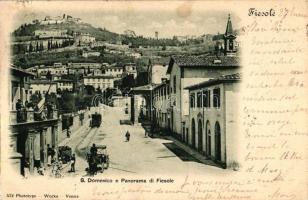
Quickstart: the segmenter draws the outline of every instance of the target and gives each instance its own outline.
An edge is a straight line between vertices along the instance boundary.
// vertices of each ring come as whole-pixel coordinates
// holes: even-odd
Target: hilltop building
[[[136,37],[136,35],[134,31],[132,30],[125,30],[124,33],[125,36],[130,37]]]
[[[83,45],[90,44],[95,42],[95,37],[92,36],[88,33],[80,33],[75,32],[73,35],[75,42],[78,45]]]
[[[81,21],[81,19],[79,18],[73,18],[73,17],[69,15],[63,14],[63,16],[59,16],[53,17],[47,16],[42,20],[39,21],[37,20],[32,21],[35,23],[40,23],[38,24],[44,25],[59,24],[72,22],[76,23],[80,23]]]

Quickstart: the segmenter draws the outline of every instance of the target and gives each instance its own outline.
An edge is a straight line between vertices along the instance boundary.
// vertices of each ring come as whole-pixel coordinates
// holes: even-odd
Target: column
[[[47,132],[47,128],[44,128],[40,133],[40,144],[41,156],[42,154],[41,158],[41,162],[43,162],[43,166],[46,167],[47,165],[47,138],[46,136]]]
[[[25,153],[26,153],[25,157],[26,166],[29,167],[30,174],[33,174],[34,170],[34,146],[35,146],[34,142],[37,132],[34,130],[30,130],[29,132],[28,130],[28,135],[26,141],[26,146]]]
[[[55,151],[55,157],[57,162],[58,160],[58,126],[52,126],[51,132],[52,136],[51,135],[52,139],[52,144],[51,144]]]

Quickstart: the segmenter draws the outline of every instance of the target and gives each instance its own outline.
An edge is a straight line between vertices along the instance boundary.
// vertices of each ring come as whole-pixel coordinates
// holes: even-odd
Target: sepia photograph
[[[229,168],[237,170],[240,166],[236,157],[236,146],[227,146],[236,142],[237,122],[237,101],[241,77],[240,68],[240,30],[237,25],[240,18],[226,11],[204,13],[206,21],[200,20],[202,16],[197,16],[190,21],[177,21],[170,18],[174,13],[164,11],[159,19],[153,20],[156,12],[140,12],[126,20],[124,13],[78,13],[74,15],[68,12],[48,13],[23,12],[18,14],[16,26],[11,35],[12,58],[10,82],[10,117],[12,160],[14,167],[23,177],[44,176],[59,178],[70,176],[101,176],[105,174],[148,173],[148,171],[159,173],[183,173],[189,168],[201,173]],[[183,25],[198,28],[198,33],[194,29],[181,31]],[[143,29],[144,22],[151,24],[149,29]],[[105,26],[104,19],[109,21]],[[119,20],[123,24],[115,24]]]
[[[60,199],[111,200],[115,199],[222,200],[303,200],[308,198],[307,183],[307,143],[308,129],[307,72],[308,28],[307,2],[249,1],[243,6],[240,1],[227,1],[63,1],[9,1],[0,3],[5,9],[0,15],[0,73],[2,77],[0,86],[1,98],[1,160],[0,199]]]

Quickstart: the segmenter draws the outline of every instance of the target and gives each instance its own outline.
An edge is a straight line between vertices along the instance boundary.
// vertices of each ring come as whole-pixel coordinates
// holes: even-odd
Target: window
[[[174,76],[173,79],[173,88],[175,94],[176,92],[176,76]]]
[[[210,106],[210,91],[209,90],[205,90],[204,92],[203,90],[203,107],[209,108]]]
[[[217,88],[213,90],[213,106],[217,108],[221,107],[220,106],[220,88]]]
[[[195,93],[192,93],[190,96],[190,107],[193,108],[195,107]]]
[[[198,108],[202,107],[202,94],[203,93],[199,92],[197,94],[197,106]]]

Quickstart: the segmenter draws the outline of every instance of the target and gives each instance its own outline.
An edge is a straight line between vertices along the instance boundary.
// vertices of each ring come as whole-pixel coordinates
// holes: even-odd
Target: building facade
[[[56,82],[57,86],[57,89],[60,89],[62,91],[64,90],[73,91],[74,83],[72,80],[64,79],[60,79],[53,82]]]
[[[231,20],[229,15],[224,39],[224,54],[218,54],[216,51],[214,55],[186,56],[187,55],[179,56],[172,56],[170,60],[167,72],[169,74],[170,78],[171,122],[171,128],[175,135],[177,137],[183,140],[185,139],[185,133],[188,129],[187,125],[189,124],[188,118],[189,110],[189,92],[186,87],[224,75],[237,73],[239,69],[239,58],[233,44],[236,37],[233,33]]]
[[[133,63],[128,63],[130,64],[126,64],[124,67],[124,73],[127,75],[133,75],[133,76],[135,80],[137,76],[137,72],[136,65]]]
[[[83,79],[83,83],[84,85],[88,85],[92,86],[96,89],[101,88],[99,89],[104,90],[108,88],[114,88],[114,78],[115,77],[102,75],[98,76],[93,76],[89,75],[91,76],[84,76]]]
[[[59,121],[56,109],[46,113],[45,117],[37,118],[34,111],[25,108],[25,101],[29,99],[29,98],[26,94],[29,89],[29,81],[33,75],[21,69],[13,67],[12,66],[10,79],[11,85],[9,92],[12,98],[10,102],[11,106],[9,126],[10,130],[10,142],[9,147],[10,157],[10,161],[14,169],[22,175],[26,176],[35,172],[35,168],[46,167],[48,162],[47,157],[47,151],[48,147],[58,148],[58,129]],[[21,100],[22,107],[17,109],[16,108],[17,99]],[[47,112],[44,109],[42,113]],[[56,154],[54,158],[58,158]]]
[[[169,77],[167,74],[168,65],[170,58],[166,57],[164,58],[157,58],[149,59],[148,72],[148,83],[159,84],[161,84],[163,79],[169,79]]]
[[[152,95],[153,101],[153,116],[152,118],[155,123],[155,125],[159,127],[161,129],[170,130],[171,126],[170,115],[170,98],[169,93],[170,95],[169,88],[169,81],[165,81],[159,85],[154,88],[152,92],[154,94]]]
[[[240,74],[238,74],[225,75],[215,79],[211,79],[207,81],[188,87],[190,99],[189,114],[189,131],[185,132],[184,141],[202,154],[220,164],[224,167],[228,167],[235,163],[238,163],[237,152],[238,142],[238,104],[240,85]]]
[[[56,95],[57,89],[57,82],[51,81],[44,79],[37,79],[35,80],[31,80],[29,84],[30,84],[30,88],[29,93],[32,94],[38,93],[42,94],[46,94],[48,91],[49,95],[51,93],[55,93]]]

